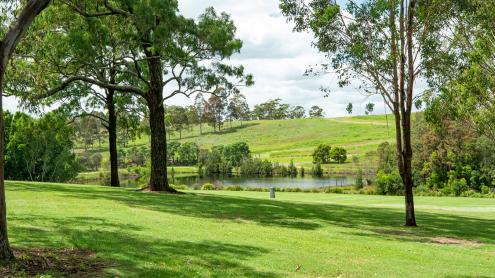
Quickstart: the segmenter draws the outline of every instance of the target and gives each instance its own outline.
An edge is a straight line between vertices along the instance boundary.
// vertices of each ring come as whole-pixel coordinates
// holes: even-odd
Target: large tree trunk
[[[2,102],[3,90],[3,81],[4,71],[2,67],[0,66],[0,126],[0,260],[4,261],[12,259],[14,257],[9,244],[7,228],[6,209],[5,189],[4,184],[4,143],[4,129],[3,106]]]
[[[151,173],[149,186],[151,191],[177,192],[169,186],[167,178],[167,152],[166,145],[165,114],[165,110],[163,105],[162,92],[161,91],[151,92],[148,98],[148,105],[150,112],[150,117],[149,117],[151,133]]]
[[[407,18],[407,29],[406,36],[407,44],[408,76],[407,81],[408,83],[406,101],[402,103],[403,148],[404,177],[403,176],[404,184],[406,218],[406,226],[416,226],[415,214],[414,211],[413,190],[412,167],[412,158],[413,154],[411,140],[411,116],[413,93],[415,77],[414,73],[415,69],[413,53],[413,46],[414,42],[413,37],[413,30],[416,0],[410,0],[409,3]]]
[[[413,193],[412,163],[412,157],[411,134],[410,116],[398,114],[395,115],[396,123],[396,136],[398,159],[398,167],[400,175],[404,185],[405,207],[405,226],[417,226],[415,218],[414,208]]]
[[[108,126],[109,142],[110,162],[111,184],[112,187],[120,187],[119,175],[118,170],[118,163],[117,140],[117,118],[115,109],[114,96],[114,90],[109,89],[107,93],[106,105],[108,110],[109,118]]]
[[[5,72],[8,62],[18,43],[25,33],[27,29],[32,23],[37,15],[43,11],[48,5],[51,0],[31,0],[26,3],[23,9],[0,43],[0,261],[6,261],[10,260],[14,257],[9,244],[7,229],[5,192],[4,181],[4,148],[5,144],[4,131],[3,106],[2,104],[3,90],[3,84]]]

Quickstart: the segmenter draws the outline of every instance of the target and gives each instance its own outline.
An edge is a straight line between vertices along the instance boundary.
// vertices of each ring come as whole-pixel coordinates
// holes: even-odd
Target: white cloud
[[[383,113],[383,103],[379,96],[367,97],[361,94],[354,87],[341,88],[337,86],[337,78],[332,75],[316,77],[304,77],[303,73],[309,65],[314,65],[325,61],[324,57],[311,47],[312,35],[305,33],[292,33],[292,26],[280,13],[277,0],[179,0],[179,9],[185,16],[196,18],[208,7],[212,6],[219,12],[225,12],[231,15],[237,27],[237,36],[243,40],[243,48],[240,54],[235,55],[232,59],[233,63],[245,65],[247,72],[252,73],[255,79],[255,86],[244,89],[243,92],[251,106],[270,99],[279,98],[292,105],[301,105],[308,109],[313,105],[318,105],[324,108],[327,116],[342,116],[347,114],[345,108],[348,102],[353,102],[355,109],[355,114],[363,114],[366,102],[375,102],[375,113]],[[182,96],[176,96],[166,103],[184,105],[192,103],[192,100]],[[4,98],[4,107],[9,110],[15,111],[18,102],[13,98]],[[326,99],[320,90],[321,86],[329,87],[333,91]]]
[[[363,113],[365,104],[370,101],[375,103],[375,113],[383,112],[383,103],[379,96],[369,98],[361,94],[354,88],[338,88],[337,83],[337,77],[330,75],[315,77],[306,77],[302,75],[308,66],[325,62],[324,56],[311,47],[312,38],[311,34],[292,32],[292,25],[280,13],[277,0],[253,0],[249,1],[227,0],[212,0],[208,1],[188,0],[181,0],[179,6],[181,12],[186,16],[196,18],[208,7],[212,6],[219,12],[225,12],[231,15],[237,27],[237,35],[244,43],[241,53],[233,57],[232,62],[244,65],[249,73],[253,73],[256,84],[252,87],[244,89],[243,92],[251,106],[270,99],[279,98],[292,105],[301,105],[308,108],[315,104],[324,108],[327,116],[342,116],[347,114],[345,108],[349,102],[354,103],[355,113]],[[192,102],[184,97],[170,99],[169,104],[188,104]],[[333,91],[326,99],[320,90],[321,86],[329,87]]]

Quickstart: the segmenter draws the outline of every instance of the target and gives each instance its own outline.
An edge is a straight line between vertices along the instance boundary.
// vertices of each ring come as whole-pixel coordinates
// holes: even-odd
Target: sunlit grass
[[[222,192],[188,191],[182,195],[149,194],[97,186],[49,184],[20,182],[7,182],[8,217],[11,240],[14,247],[72,247],[94,250],[99,257],[115,263],[106,271],[110,275],[140,277],[347,277],[491,277],[495,271],[495,199],[417,197],[416,202],[418,228],[403,228],[403,197],[298,193],[278,193],[275,200],[268,199],[268,192]]]

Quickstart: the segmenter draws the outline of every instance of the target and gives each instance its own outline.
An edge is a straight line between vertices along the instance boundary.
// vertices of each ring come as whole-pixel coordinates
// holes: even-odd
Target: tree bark
[[[7,261],[13,259],[14,256],[9,243],[7,229],[6,208],[4,176],[4,146],[5,148],[3,109],[2,99],[3,97],[3,84],[5,72],[8,62],[18,43],[24,35],[27,29],[32,23],[37,15],[43,11],[48,5],[51,0],[30,0],[26,4],[21,12],[0,43],[0,261]]]
[[[414,208],[413,193],[412,164],[412,156],[413,154],[411,140],[411,115],[413,94],[414,82],[415,82],[413,48],[414,41],[413,40],[413,30],[416,0],[411,0],[409,3],[407,18],[407,25],[406,38],[408,67],[407,88],[406,97],[402,103],[403,109],[402,122],[404,151],[403,149],[405,175],[404,176],[405,209],[406,215],[406,226],[417,226],[415,218]]]
[[[3,102],[2,104],[3,88],[3,82],[4,70],[0,67],[0,127],[0,260],[5,261],[11,260],[14,256],[10,247],[7,230],[6,207],[5,191],[4,182],[4,146],[5,142],[4,133]]]
[[[115,109],[114,94],[115,94],[114,90],[108,89],[107,91],[106,104],[109,116],[108,126],[108,130],[109,138],[108,136],[109,144],[110,159],[110,163],[111,187],[120,187],[119,175],[118,170],[118,163],[117,140],[117,118]]]
[[[177,192],[172,188],[170,187],[167,178],[167,152],[166,145],[165,114],[165,110],[163,105],[162,92],[161,90],[153,92],[150,92],[148,99],[148,105],[150,112],[150,118],[149,116],[151,135],[151,173],[149,186],[151,191]]]
[[[400,1],[399,28],[399,46],[397,43],[397,33],[395,12],[396,2],[392,2],[390,16],[391,43],[391,47],[393,70],[393,78],[392,82],[393,88],[393,104],[391,108],[395,119],[397,159],[398,170],[404,185],[405,207],[405,226],[416,226],[416,222],[414,213],[413,190],[412,167],[411,125],[411,108],[414,78],[414,63],[412,59],[412,20],[411,7],[414,11],[414,0],[411,1],[412,6],[408,7],[409,12],[407,20],[407,32],[405,25],[405,14],[404,1]],[[407,44],[407,48],[408,60],[406,60],[405,48]],[[407,72],[408,76],[406,77],[406,63],[408,64]],[[408,86],[406,91],[406,79]],[[407,34],[407,43],[406,42],[406,32]]]

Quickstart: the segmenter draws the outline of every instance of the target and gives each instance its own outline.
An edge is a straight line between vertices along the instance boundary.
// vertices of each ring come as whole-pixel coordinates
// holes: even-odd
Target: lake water
[[[232,176],[230,177],[206,177],[202,178],[196,177],[187,177],[175,178],[175,181],[170,180],[172,183],[185,185],[191,188],[198,188],[207,183],[224,186],[233,186],[238,185],[242,187],[259,188],[277,187],[280,188],[296,187],[303,188],[316,188],[334,186],[345,186],[354,184],[355,178],[353,177],[325,177],[321,178],[311,177],[306,177],[302,178],[300,177],[293,178],[289,177],[242,177]]]

